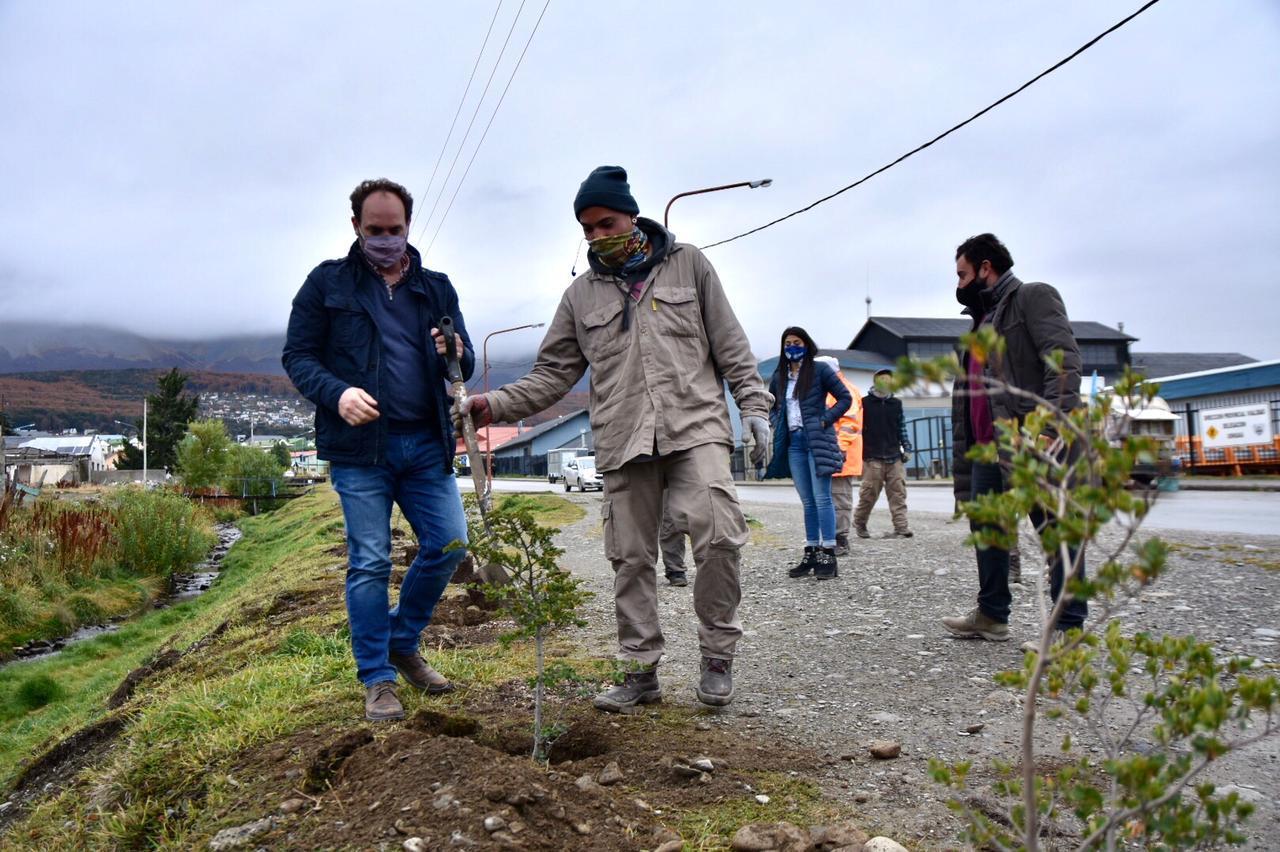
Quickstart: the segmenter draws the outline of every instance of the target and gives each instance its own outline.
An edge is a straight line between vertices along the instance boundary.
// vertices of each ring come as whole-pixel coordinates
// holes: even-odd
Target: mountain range
[[[175,366],[185,371],[283,374],[280,358],[284,334],[227,336],[205,340],[177,340],[148,337],[127,331],[92,325],[66,325],[44,322],[0,322],[0,373],[120,369],[168,369]]]

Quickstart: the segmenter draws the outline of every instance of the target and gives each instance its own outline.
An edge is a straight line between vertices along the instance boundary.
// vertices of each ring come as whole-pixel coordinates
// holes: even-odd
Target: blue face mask
[[[806,346],[800,345],[790,345],[784,347],[784,351],[789,361],[798,361],[802,360],[807,350]]]

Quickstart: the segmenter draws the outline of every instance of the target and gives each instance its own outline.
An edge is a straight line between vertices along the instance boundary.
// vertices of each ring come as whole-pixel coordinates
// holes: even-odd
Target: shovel
[[[492,529],[489,525],[488,514],[492,504],[491,485],[486,475],[484,459],[479,450],[479,442],[474,423],[470,416],[461,418],[463,437],[467,449],[478,507],[486,529],[492,534]],[[456,334],[452,318],[446,316],[439,320],[438,329],[445,338],[447,373],[451,386],[451,394],[459,410],[467,397],[467,393],[456,348]],[[485,565],[477,570],[476,574],[482,582],[492,585],[504,585],[510,582],[510,575],[500,565]]]

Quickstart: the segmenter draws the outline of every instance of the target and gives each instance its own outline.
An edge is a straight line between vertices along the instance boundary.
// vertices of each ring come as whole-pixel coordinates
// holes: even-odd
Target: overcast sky
[[[0,0],[0,317],[106,323],[155,336],[184,337],[281,330],[297,287],[319,260],[344,255],[351,238],[347,194],[363,177],[386,176],[407,184],[417,200],[413,242],[425,250],[543,4],[528,0],[433,221],[427,182],[497,3],[16,2]],[[1280,5],[1272,0],[1165,0],[1073,62],[962,131],[855,190],[759,235],[708,251],[758,354],[773,354],[783,325],[803,324],[824,347],[844,347],[864,322],[868,289],[873,315],[954,316],[954,246],[967,235],[990,229],[1007,241],[1022,279],[1055,283],[1074,318],[1124,324],[1143,350],[1240,351],[1258,358],[1280,357]],[[671,211],[677,238],[702,245],[760,224],[853,181],[1005,94],[1139,6],[1132,2],[998,3],[747,2],[583,4],[554,0],[426,261],[452,277],[473,334],[550,318],[581,243],[570,205],[579,182],[597,164],[625,165],[643,213],[658,219],[669,196],[696,187],[769,176],[774,186],[682,200]],[[505,0],[441,171],[443,177],[520,3]]]

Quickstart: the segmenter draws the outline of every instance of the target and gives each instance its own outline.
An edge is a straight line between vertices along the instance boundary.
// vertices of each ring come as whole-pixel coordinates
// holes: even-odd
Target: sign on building
[[[1199,414],[1203,448],[1223,448],[1272,443],[1273,435],[1269,404],[1264,402],[1227,407],[1201,410]]]

